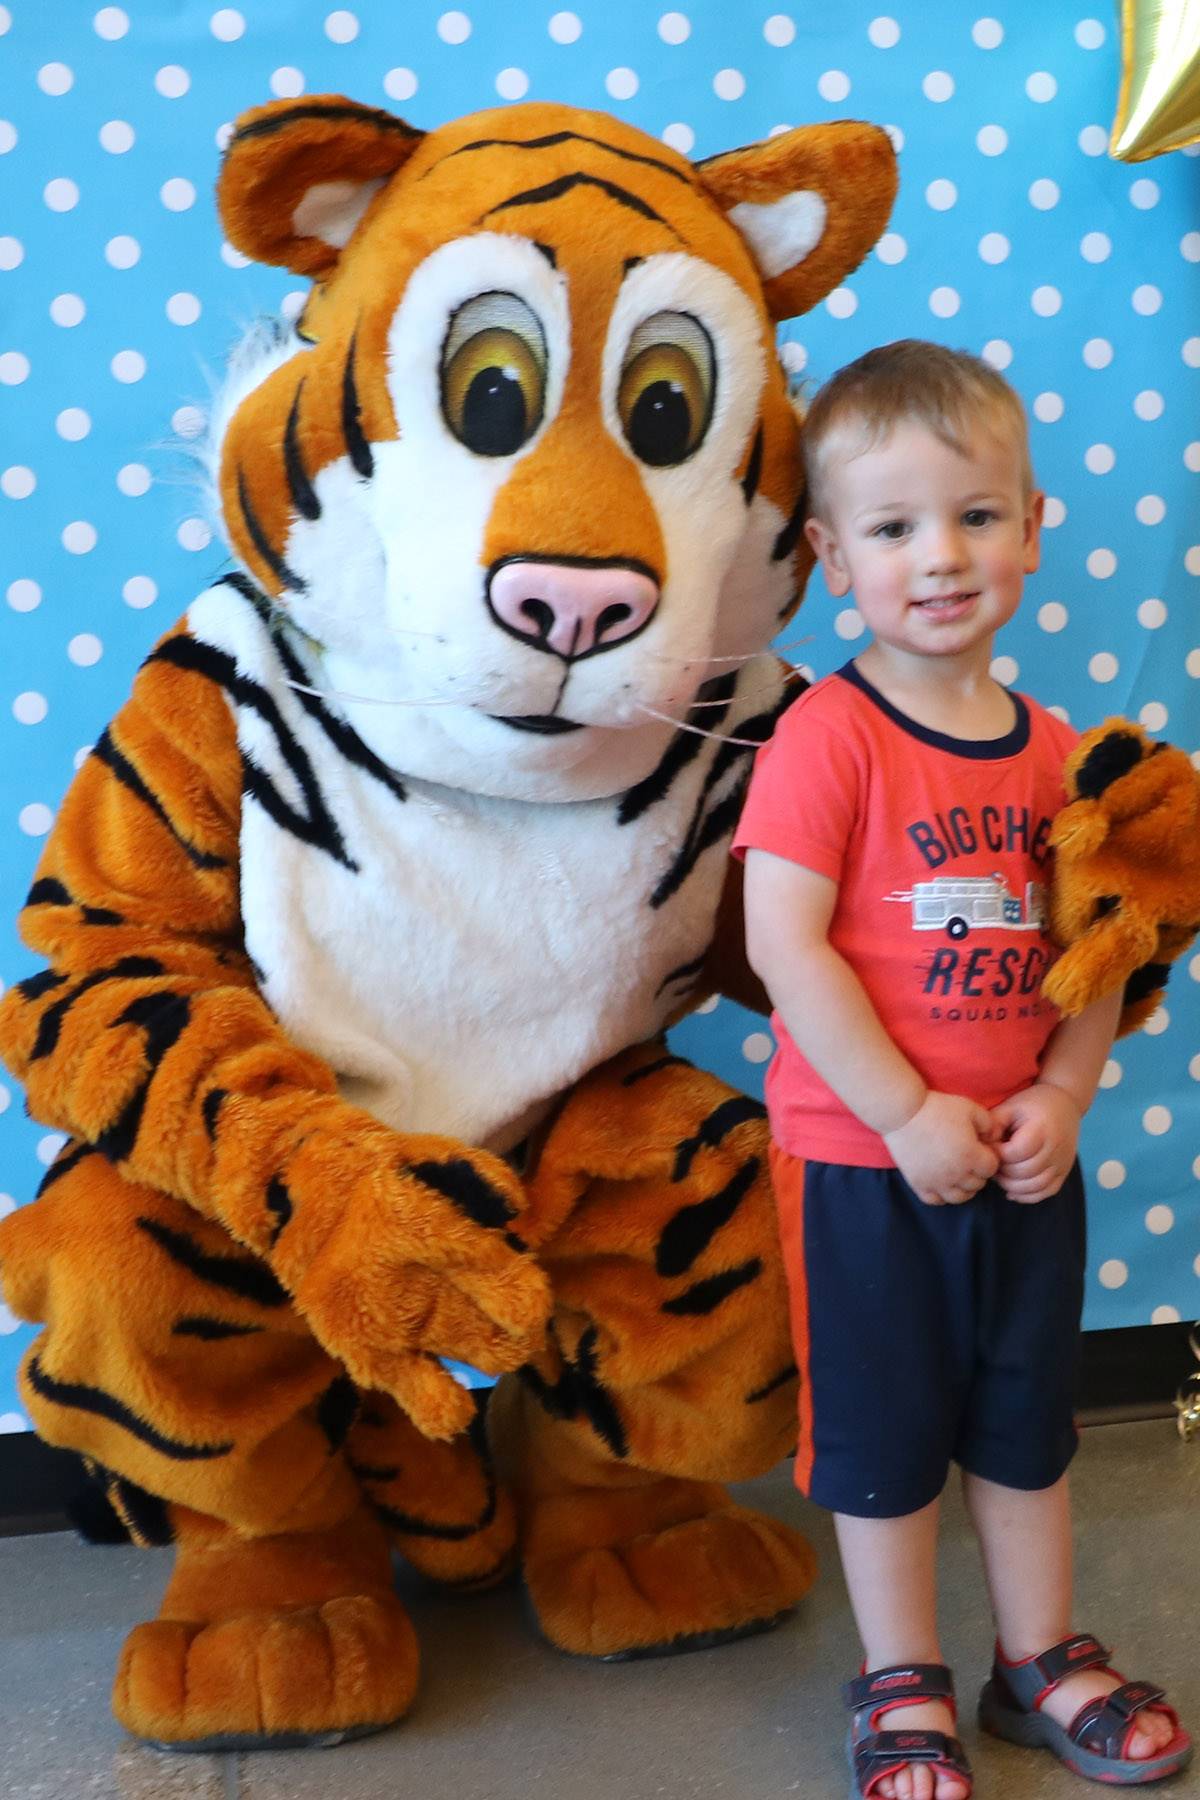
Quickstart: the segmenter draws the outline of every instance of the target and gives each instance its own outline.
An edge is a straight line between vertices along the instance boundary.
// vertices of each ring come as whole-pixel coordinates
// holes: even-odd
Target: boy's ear
[[[896,156],[887,132],[869,124],[847,121],[800,128],[702,161],[694,166],[702,185],[743,236],[759,269],[770,316],[777,322],[808,310],[842,281],[863,260],[886,226],[897,187]]]
[[[849,572],[845,565],[837,539],[831,529],[817,517],[813,516],[806,520],[804,527],[805,535],[820,563],[827,587],[834,598],[842,598],[849,592],[851,584]]]
[[[1042,490],[1034,490],[1027,501],[1024,522],[1024,550],[1023,573],[1030,574],[1035,573],[1040,564],[1040,535],[1044,517],[1045,495]]]

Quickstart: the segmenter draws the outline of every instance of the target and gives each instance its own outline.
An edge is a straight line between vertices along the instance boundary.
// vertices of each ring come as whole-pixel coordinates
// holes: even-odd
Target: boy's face
[[[987,641],[1018,609],[1024,576],[1037,568],[1044,495],[1023,493],[1018,449],[1007,437],[979,428],[964,442],[964,455],[922,425],[901,423],[885,438],[858,453],[839,457],[837,442],[830,443],[823,518],[811,518],[805,527],[833,596],[840,598],[852,590],[859,612],[877,641],[909,655],[933,657],[958,656]]]

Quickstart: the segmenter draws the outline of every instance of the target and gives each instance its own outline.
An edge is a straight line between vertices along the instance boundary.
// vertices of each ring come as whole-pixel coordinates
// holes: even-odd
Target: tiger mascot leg
[[[697,1648],[766,1627],[797,1604],[813,1581],[816,1561],[806,1541],[789,1526],[734,1503],[721,1483],[762,1474],[790,1451],[796,1434],[796,1374],[767,1158],[767,1132],[762,1106],[666,1052],[661,1043],[630,1051],[591,1076],[570,1096],[529,1175],[531,1232],[555,1287],[556,1309],[545,1353],[504,1382],[493,1400],[493,1433],[502,1464],[519,1493],[524,1577],[542,1632],[559,1649],[611,1658]]]
[[[511,1564],[514,1534],[511,1502],[497,1488],[477,1436],[434,1445],[421,1437],[385,1395],[360,1395],[343,1370],[316,1343],[267,1265],[184,1204],[123,1178],[100,1153],[75,1145],[51,1168],[36,1203],[11,1214],[0,1228],[0,1273],[11,1310],[45,1326],[22,1364],[21,1392],[35,1428],[47,1442],[79,1451],[103,1478],[113,1507],[137,1544],[175,1545],[175,1563],[158,1618],[135,1627],[121,1655],[113,1696],[116,1717],[135,1735],[168,1748],[211,1750],[329,1743],[389,1724],[409,1709],[418,1679],[415,1631],[393,1589],[391,1544],[429,1575],[463,1585],[483,1585]]]

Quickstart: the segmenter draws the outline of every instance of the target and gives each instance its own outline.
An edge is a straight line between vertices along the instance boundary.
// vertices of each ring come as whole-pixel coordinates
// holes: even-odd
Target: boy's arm
[[[844,1103],[868,1127],[883,1136],[902,1173],[923,1200],[940,1203],[964,1200],[996,1171],[997,1156],[982,1139],[991,1132],[990,1114],[967,1099],[933,1092],[888,1036],[855,972],[827,940],[839,888],[833,879],[765,851],[749,849],[746,855],[745,900],[748,957],[799,1050]]]
[[[993,1119],[1005,1136],[1000,1148],[1001,1166],[997,1179],[1011,1200],[1033,1203],[1050,1197],[1059,1190],[1075,1160],[1080,1124],[1093,1099],[1118,1026],[1122,998],[1120,989],[1099,999],[1075,1016],[1063,1019],[1047,1043],[1038,1080],[993,1112]]]

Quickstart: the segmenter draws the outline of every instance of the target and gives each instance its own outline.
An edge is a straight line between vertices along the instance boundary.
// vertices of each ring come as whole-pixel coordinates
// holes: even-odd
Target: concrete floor
[[[334,1750],[217,1757],[166,1756],[129,1741],[109,1716],[108,1691],[117,1649],[130,1624],[155,1612],[168,1553],[87,1547],[66,1533],[0,1540],[0,1793],[8,1800],[525,1800],[691,1800],[715,1795],[720,1800],[843,1800],[847,1791],[837,1687],[855,1668],[856,1644],[827,1521],[799,1501],[785,1467],[745,1491],[756,1502],[804,1524],[822,1554],[824,1575],[799,1615],[771,1635],[701,1654],[639,1664],[603,1665],[563,1658],[531,1635],[515,1588],[468,1599],[413,1585],[410,1596],[425,1653],[423,1688],[409,1719],[388,1733]],[[1080,1625],[1107,1636],[1125,1673],[1162,1680],[1195,1733],[1200,1733],[1200,1444],[1182,1444],[1166,1420],[1087,1430],[1075,1468]],[[1093,1792],[1048,1757],[979,1738],[972,1704],[989,1662],[990,1628],[978,1563],[957,1494],[948,1501],[943,1547],[944,1642],[963,1696],[963,1731],[981,1800],[1048,1800]],[[1200,1795],[1200,1769],[1192,1769],[1162,1790],[1173,1800]]]

